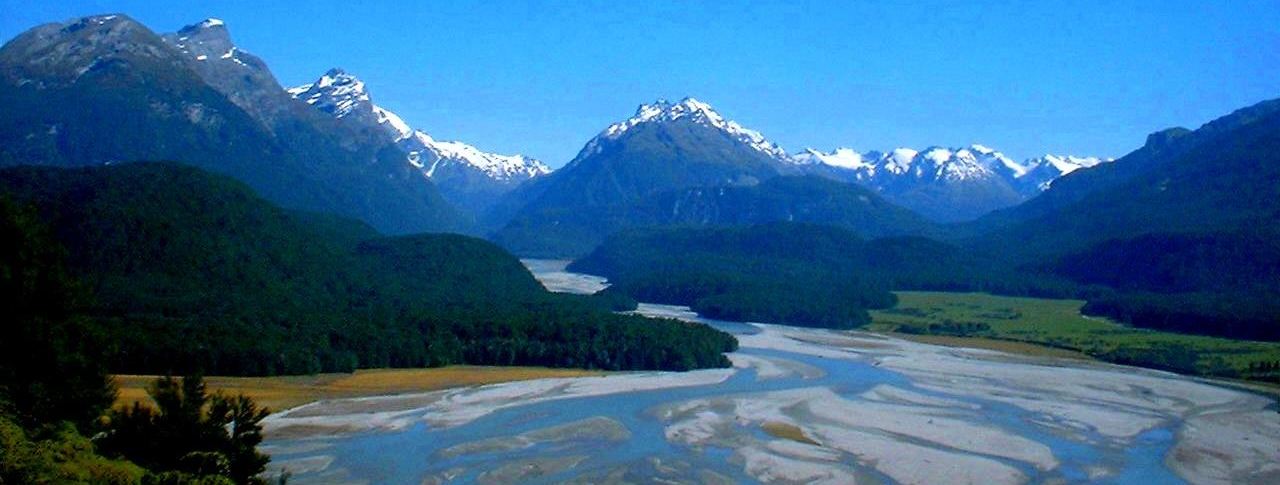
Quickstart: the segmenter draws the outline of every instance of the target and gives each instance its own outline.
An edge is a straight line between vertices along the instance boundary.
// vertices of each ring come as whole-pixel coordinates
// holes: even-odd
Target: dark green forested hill
[[[442,365],[451,363],[544,365],[616,369],[686,369],[728,364],[721,353],[734,347],[733,338],[706,327],[610,314],[593,298],[548,294],[516,259],[489,242],[457,235],[422,235],[382,238],[362,223],[336,217],[292,212],[270,204],[239,182],[179,164],[135,163],[96,168],[70,169],[23,167],[0,170],[0,194],[22,207],[34,207],[59,246],[65,247],[68,272],[86,286],[91,299],[79,311],[110,336],[112,371],[133,373],[202,372],[222,374],[268,374],[350,370],[357,367]]]
[[[735,185],[694,188],[668,192],[654,196],[646,206],[653,214],[652,218],[668,225],[713,226],[756,224],[772,222],[790,222],[820,224],[845,228],[867,237],[930,235],[939,231],[938,227],[914,212],[891,203],[870,189],[850,182],[841,182],[815,175],[775,177],[753,185]]]
[[[569,269],[608,277],[615,287],[639,300],[688,305],[709,317],[850,329],[869,321],[865,309],[891,307],[895,301],[889,290],[932,289],[1028,291],[1017,286],[1030,284],[1007,276],[996,264],[969,256],[956,247],[915,236],[866,240],[847,230],[833,227],[792,223],[769,223],[749,226],[647,229],[627,231],[616,234],[587,256],[574,262]]]
[[[1084,284],[1110,288],[1102,292],[1088,290],[1085,311],[1140,326],[1241,338],[1280,339],[1280,308],[1277,304],[1275,229],[1280,221],[1280,100],[1271,100],[1236,111],[1192,131],[1178,129],[1152,134],[1145,146],[1119,160],[1064,177],[1038,198],[978,223],[993,225],[983,235],[961,242],[970,248],[1025,267],[1048,271]]]
[[[1183,233],[1230,232],[1274,225],[1280,218],[1280,136],[1280,100],[1273,100],[1234,112],[1191,132],[1170,130],[1150,136],[1146,146],[1114,162],[1074,173],[1056,181],[1050,190],[1023,205],[987,218],[992,227],[983,235],[965,243],[975,247],[999,248],[1006,257],[1023,261],[1040,260],[1082,250],[1107,240],[1132,238],[1150,233]]]
[[[1280,340],[1280,238],[1275,227],[1261,226],[1239,231],[1192,233],[1151,233],[1133,238],[1109,240],[1082,251],[1062,256],[1050,264],[1052,271],[1083,284],[1102,285],[1114,290],[1090,296],[1084,311],[1141,326],[1181,332],[1260,340]]]

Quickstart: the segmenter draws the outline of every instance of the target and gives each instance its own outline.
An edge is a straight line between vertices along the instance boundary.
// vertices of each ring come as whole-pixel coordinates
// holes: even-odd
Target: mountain
[[[405,160],[434,182],[448,201],[476,215],[482,215],[505,194],[526,181],[549,174],[551,170],[540,161],[520,155],[502,155],[485,152],[462,142],[436,140],[424,131],[413,129],[395,113],[373,103],[363,81],[339,68],[327,72],[316,81],[289,89],[289,95],[305,102],[359,130],[390,140],[404,152]]]
[[[201,372],[223,375],[311,374],[374,367],[415,367],[453,364],[528,365],[614,369],[686,369],[729,366],[722,352],[734,350],[734,338],[705,326],[613,314],[592,297],[548,293],[516,258],[489,242],[452,233],[383,237],[358,220],[285,210],[261,198],[243,183],[185,165],[142,162],[69,169],[28,166],[0,169],[0,220],[12,220],[7,211],[22,210],[44,226],[49,237],[38,247],[65,258],[66,269],[93,298],[70,308],[110,341],[108,366],[112,372],[147,374]],[[27,252],[31,249],[4,245],[4,249]]]
[[[1012,257],[1030,261],[1077,251],[1110,239],[1130,238],[1152,233],[1192,233],[1226,231],[1247,231],[1273,226],[1280,213],[1280,100],[1272,100],[1226,115],[1194,131],[1172,128],[1149,136],[1146,145],[1116,161],[1076,171],[1054,182],[1048,191],[1020,206],[990,215],[977,222],[987,232],[973,241],[974,246],[989,247],[997,241],[1017,241],[1004,249]]]
[[[264,62],[259,58],[238,48],[231,40],[229,31],[223,21],[212,18],[184,27],[175,33],[163,34],[162,39],[168,44],[195,61],[189,64],[204,81],[224,95],[234,104],[271,129],[279,121],[288,117],[296,106],[278,92],[280,86]]]
[[[543,255],[584,254],[611,233],[621,228],[660,223],[652,212],[637,209],[661,193],[699,187],[722,186],[750,186],[779,175],[786,166],[784,151],[758,133],[726,119],[707,104],[691,98],[674,103],[663,100],[640,106],[631,118],[612,124],[588,142],[576,157],[563,168],[526,190],[517,191],[514,196],[529,198],[509,205],[515,207],[513,217],[494,234],[494,240],[520,254]]]
[[[1114,161],[1114,159],[1104,159],[1096,157],[1090,157],[1064,156],[1047,154],[1040,157],[1029,159],[1022,165],[1024,172],[1016,178],[1021,182],[1016,188],[1024,197],[1031,198],[1048,189],[1055,180],[1083,168],[1091,168],[1100,164]]]
[[[1146,145],[1114,162],[1076,171],[1055,182],[1046,192],[1025,204],[984,217],[967,228],[984,232],[961,243],[972,250],[1088,284],[1110,288],[1110,292],[1088,292],[1085,311],[1141,327],[1251,339],[1280,339],[1275,317],[1280,311],[1280,287],[1275,282],[1280,254],[1275,226],[1280,217],[1280,100],[1271,100],[1231,113],[1194,130],[1172,129],[1149,135]]]
[[[335,118],[344,120],[344,126],[380,138],[389,138],[391,142],[400,142],[410,137],[412,130],[399,116],[372,103],[364,82],[340,69],[335,68],[328,71],[315,82],[294,87],[287,90],[287,94],[294,99],[300,100]]]
[[[916,211],[935,221],[952,222],[970,220],[995,210],[1012,206],[1043,191],[1057,178],[1082,167],[1090,167],[1105,161],[1097,158],[1048,155],[1019,163],[991,148],[976,144],[961,148],[930,147],[922,151],[906,148],[899,148],[886,152],[877,151],[859,152],[849,148],[839,148],[828,153],[809,148],[789,158],[805,171],[839,180],[858,183],[873,189],[891,201]]]
[[[701,187],[662,193],[652,198],[653,219],[667,225],[690,226],[725,226],[758,224],[779,221],[830,225],[847,229],[867,237],[876,237],[935,234],[943,230],[914,212],[889,202],[869,188],[854,184],[843,183],[814,175],[773,177],[755,185],[746,186],[740,185]]]
[[[1105,163],[1086,170],[1078,170],[1055,181],[1051,189],[1020,205],[994,212],[962,227],[956,229],[962,235],[974,236],[1060,212],[1094,194],[1111,191],[1141,175],[1158,172],[1172,162],[1197,149],[1212,153],[1214,145],[1222,142],[1224,135],[1230,143],[1230,133],[1264,118],[1270,117],[1280,110],[1280,100],[1268,100],[1240,110],[1212,121],[1194,131],[1183,127],[1170,128],[1149,134],[1143,146],[1112,163]]]
[[[224,174],[246,182],[265,197],[287,207],[334,213],[361,219],[384,231],[394,233],[460,229],[467,224],[421,173],[404,163],[403,156],[391,143],[369,139],[289,98],[261,61],[233,45],[223,23],[210,19],[162,37],[124,15],[103,15],[35,27],[0,47],[0,148],[0,165],[91,166],[143,160],[175,160]]]

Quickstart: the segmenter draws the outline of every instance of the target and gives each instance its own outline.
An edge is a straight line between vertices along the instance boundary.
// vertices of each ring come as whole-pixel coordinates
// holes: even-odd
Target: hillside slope
[[[82,311],[106,331],[117,346],[110,363],[114,372],[149,374],[198,371],[228,375],[260,375],[347,371],[359,367],[409,367],[457,363],[629,369],[687,369],[728,364],[720,353],[733,348],[732,338],[703,326],[614,315],[592,298],[548,294],[519,261],[491,243],[463,236],[430,234],[382,238],[358,221],[286,211],[258,197],[247,185],[177,164],[137,163],[84,169],[25,167],[0,170],[0,196],[37,210],[67,253],[68,272],[86,285],[94,301]]]
[[[0,48],[0,145],[0,167],[27,164],[69,167],[140,161],[175,160],[241,179],[267,198],[286,207],[327,212],[358,218],[385,232],[398,233],[465,229],[468,225],[394,146],[347,130],[299,102],[290,99],[262,63],[232,48],[230,58],[210,57],[193,45],[197,35],[215,36],[207,40],[230,43],[221,24],[211,33],[187,32],[168,41],[125,15],[105,15],[40,26],[23,33]]]

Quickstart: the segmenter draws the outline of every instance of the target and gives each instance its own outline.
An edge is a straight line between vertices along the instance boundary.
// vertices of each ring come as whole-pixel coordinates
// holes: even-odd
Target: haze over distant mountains
[[[1101,159],[1051,155],[1018,163],[996,151],[979,145],[958,149],[932,147],[923,151],[901,148],[886,152],[859,153],[847,148],[825,153],[810,149],[793,156],[762,134],[726,118],[705,102],[688,98],[676,103],[662,100],[640,106],[632,117],[610,125],[586,144],[577,157],[545,181],[515,192],[502,206],[524,208],[512,214],[491,214],[490,223],[501,228],[494,237],[516,251],[542,252],[596,244],[600,234],[631,226],[650,224],[709,224],[767,222],[777,220],[831,223],[837,220],[858,232],[880,235],[928,233],[926,221],[890,207],[897,204],[936,222],[964,221],[1019,203],[1046,190],[1057,177],[1105,162]],[[845,184],[826,185],[810,177],[828,178]],[[802,177],[802,180],[773,183],[770,179]]]
[[[583,254],[610,233],[627,227],[665,223],[670,216],[678,213],[678,208],[654,207],[654,203],[665,196],[691,188],[727,186],[750,187],[780,175],[791,167],[781,149],[758,134],[720,116],[707,105],[691,98],[677,103],[662,101],[640,106],[631,118],[612,124],[587,143],[575,159],[545,179],[513,192],[507,204],[518,209],[493,237],[516,253],[547,254]]]
[[[7,144],[0,154],[0,163],[13,164],[34,158],[51,165],[89,165],[139,159],[181,160],[243,179],[269,198],[290,207],[337,212],[364,219],[385,231],[451,230],[477,233],[492,231],[503,241],[532,224],[558,199],[575,206],[586,197],[589,206],[632,207],[635,198],[662,191],[670,194],[654,200],[683,201],[684,212],[648,203],[645,216],[611,210],[618,226],[699,219],[710,224],[711,212],[737,221],[787,217],[795,198],[781,202],[776,191],[767,209],[757,197],[752,214],[710,201],[706,195],[676,195],[687,188],[716,185],[748,187],[777,176],[815,175],[860,185],[889,201],[939,222],[968,220],[1034,196],[1063,174],[1103,162],[1095,158],[1048,156],[1019,163],[985,147],[909,149],[861,153],[848,149],[790,154],[760,133],[725,118],[706,103],[692,99],[641,105],[635,116],[611,125],[590,141],[553,182],[535,184],[553,172],[543,162],[525,156],[492,154],[461,141],[440,141],[374,102],[363,80],[334,68],[313,82],[285,90],[265,63],[233,43],[226,23],[212,18],[160,36],[123,15],[105,15],[38,27],[8,43],[0,62],[11,88],[5,91],[14,114],[46,127],[38,135],[19,122],[0,127]],[[715,130],[687,137],[650,136],[658,125],[680,125],[674,132],[693,135],[695,124]],[[647,162],[606,162],[604,172],[592,166],[617,155]],[[829,193],[843,185],[795,193]],[[868,197],[856,188],[849,188],[849,197]],[[66,104],[34,101],[53,96]],[[111,113],[110,120],[80,113]],[[668,148],[661,154],[650,152],[662,144]]]
[[[930,147],[920,151],[909,148],[898,148],[885,152],[878,151],[858,152],[848,148],[840,148],[830,152],[808,149],[790,158],[810,171],[841,180],[856,182],[873,188],[894,202],[939,221],[950,222],[968,220],[997,209],[1011,206],[1035,196],[1047,189],[1054,180],[1081,168],[1087,168],[1113,160],[1094,157],[1063,156],[1050,154],[1018,162],[991,148],[976,144],[960,148]]]
[[[1252,394],[1215,390],[1212,380],[1280,384],[1280,98],[1240,109],[1199,127],[1162,129],[1119,160],[1055,154],[1019,161],[987,146],[791,151],[694,98],[647,103],[599,131],[559,171],[523,155],[502,155],[427,134],[448,126],[413,126],[374,98],[363,80],[335,67],[307,84],[285,89],[262,60],[234,44],[224,22],[211,18],[162,35],[122,15],[101,15],[36,27],[0,47],[0,309],[0,444],[2,483],[250,483],[277,480],[263,468],[273,453],[281,483],[301,466],[301,481],[359,480],[396,482],[657,479],[723,482],[853,480],[1008,482],[1092,480],[1271,483],[1280,428],[1273,404]],[[349,399],[344,390],[313,378],[253,381],[326,386],[340,398],[273,414],[244,397],[206,396],[198,375],[265,377],[454,366],[535,366],[517,373],[450,368],[445,375],[531,381],[432,394]],[[180,385],[166,377],[149,387],[154,406],[116,407],[118,375],[163,375],[187,375]],[[943,348],[907,335],[941,337],[958,346],[1013,340],[1020,348],[993,353]],[[435,374],[412,372],[360,393],[395,393]],[[340,448],[357,461],[406,442],[412,446],[360,465],[324,454]],[[1119,365],[1061,370],[1067,354]],[[868,431],[865,420],[877,414],[916,417]],[[573,368],[580,378],[541,380],[547,367]],[[653,373],[595,376],[598,372],[713,370],[681,376]],[[1047,393],[1069,371],[1079,392]],[[1049,383],[1038,387],[977,385],[996,380]],[[633,451],[666,448],[662,463]],[[855,328],[891,335],[848,340]],[[927,420],[932,434],[898,432]],[[956,399],[924,395],[952,386]],[[508,438],[489,436],[502,427],[520,427]],[[729,79],[726,70],[706,68],[698,73]],[[229,434],[234,446],[202,442]],[[518,448],[489,446],[494,441],[523,441]],[[313,434],[333,447],[309,446]]]
[[[618,231],[650,226],[707,227],[793,222],[839,226],[863,237],[926,236],[1014,264],[1051,265],[1062,260],[1117,259],[1114,247],[1140,247],[1154,240],[1178,249],[1198,241],[1233,241],[1243,248],[1269,238],[1278,217],[1275,171],[1277,101],[1267,101],[1232,113],[1194,130],[1175,128],[1152,133],[1141,148],[1117,160],[1051,154],[1018,162],[984,145],[861,152],[847,148],[789,153],[763,134],[727,118],[706,103],[692,98],[639,105],[634,115],[607,126],[559,171],[525,156],[491,154],[465,143],[439,141],[374,102],[361,79],[334,68],[312,83],[285,90],[263,61],[234,44],[224,23],[212,18],[161,36],[123,15],[102,15],[35,27],[0,47],[0,166],[27,165],[78,167],[146,160],[172,160],[238,178],[268,199],[286,207],[360,218],[384,233],[435,231],[482,233],[519,255],[581,256]],[[1178,260],[1151,262],[1159,267],[1199,267],[1203,254],[1181,252]],[[1115,277],[1071,273],[1084,282]]]

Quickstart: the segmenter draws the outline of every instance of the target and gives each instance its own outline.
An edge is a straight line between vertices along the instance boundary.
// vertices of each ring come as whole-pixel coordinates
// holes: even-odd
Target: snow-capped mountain
[[[413,131],[411,135],[400,142],[400,146],[408,151],[409,161],[423,170],[430,177],[435,177],[436,172],[449,169],[451,165],[460,163],[482,172],[491,179],[503,181],[521,181],[550,173],[551,169],[541,162],[520,154],[512,155],[503,155],[485,152],[465,143],[456,141],[437,141],[424,131]]]
[[[604,143],[620,138],[638,125],[686,120],[720,130],[732,138],[755,150],[780,160],[788,160],[788,155],[784,149],[764,137],[761,133],[744,127],[734,121],[726,119],[708,104],[687,96],[676,104],[660,98],[653,103],[640,105],[633,117],[612,124],[590,141],[586,145],[574,161],[600,152]]]
[[[240,56],[237,48],[230,40],[225,24],[221,19],[209,18],[198,23],[187,26],[175,33],[164,35],[166,41],[184,53],[192,56],[195,60],[203,62],[212,59],[226,61],[247,67],[248,65]]]
[[[898,148],[885,152],[877,151],[859,152],[850,148],[839,148],[829,152],[807,149],[790,157],[791,161],[810,172],[865,185],[877,190],[888,198],[938,220],[958,220],[975,217],[989,211],[1013,205],[1046,190],[1053,180],[1074,170],[1103,163],[1109,159],[1048,155],[1019,163],[999,151],[979,144],[974,144],[966,147],[952,148],[935,146],[919,151],[908,148]]]
[[[374,103],[362,80],[336,67],[328,71],[314,82],[288,89],[288,94],[336,118],[381,134],[404,152],[406,160],[434,182],[449,201],[474,213],[482,213],[503,194],[525,181],[548,174],[552,171],[540,161],[521,155],[503,155],[486,152],[462,142],[437,140],[424,131],[414,129],[395,113]]]
[[[346,119],[361,126],[378,126],[393,142],[400,142],[410,137],[414,131],[399,116],[373,103],[362,80],[338,68],[332,68],[314,82],[287,89],[289,95],[339,119]]]
[[[354,141],[330,118],[290,98],[262,61],[233,45],[226,24],[212,19],[197,22],[173,34],[159,34],[123,14],[108,14],[37,26],[0,46],[0,91],[6,98],[0,117],[12,122],[0,123],[0,164],[31,163],[67,167],[122,163],[138,160],[169,160],[239,179],[263,197],[286,207],[358,218],[387,234],[466,229],[466,222],[422,175],[393,154],[382,155],[386,144]]]
[[[817,165],[852,171],[854,179],[867,181],[884,180],[900,177],[931,180],[938,179],[962,180],[994,176],[1000,167],[1021,170],[1020,166],[998,152],[979,145],[963,148],[948,148],[935,146],[919,151],[909,148],[897,148],[887,152],[873,151],[861,153],[849,148],[838,148],[831,152],[823,152],[810,148],[790,157],[793,162],[802,166]]]
[[[1018,186],[1023,190],[1032,194],[1047,190],[1056,179],[1080,169],[1093,167],[1103,163],[1112,162],[1113,158],[1065,156],[1047,154],[1045,155],[1027,160],[1023,165],[1025,172],[1018,178],[1023,182]]]
[[[209,18],[181,29],[177,32],[161,35],[165,42],[193,61],[190,65],[204,81],[216,89],[271,130],[277,121],[290,116],[290,101],[280,93],[281,86],[261,59],[237,47],[232,41],[226,24],[221,19]]]
[[[651,225],[672,215],[654,207],[665,196],[700,187],[752,187],[783,174],[799,172],[780,147],[760,134],[722,116],[706,103],[688,97],[677,103],[661,100],[639,106],[631,117],[611,124],[586,143],[575,159],[542,181],[513,192],[502,205],[514,208],[491,222],[498,228],[494,240],[520,255],[561,256],[584,254],[611,232],[640,225]]]

